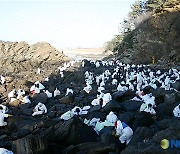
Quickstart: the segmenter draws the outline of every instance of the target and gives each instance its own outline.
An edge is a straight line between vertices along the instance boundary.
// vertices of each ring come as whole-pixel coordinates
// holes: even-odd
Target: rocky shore
[[[165,74],[161,80],[165,81],[165,76],[169,76],[169,90],[157,82],[157,75],[159,71],[144,65],[136,65],[132,66],[113,61],[99,61],[97,66],[97,61],[89,61],[85,60],[81,61],[59,64],[59,68],[55,69],[48,74],[46,73],[50,70],[41,68],[40,71],[36,69],[25,77],[25,74],[17,74],[16,77],[4,75],[5,81],[0,84],[1,99],[1,104],[6,106],[8,109],[7,113],[8,117],[3,119],[8,124],[0,127],[0,147],[10,150],[14,153],[20,154],[43,153],[80,153],[87,153],[91,154],[98,153],[107,153],[111,154],[126,153],[179,153],[179,149],[170,147],[164,150],[161,146],[162,139],[173,140],[179,140],[180,136],[180,123],[179,118],[174,116],[173,111],[176,106],[180,104],[180,87],[179,70],[175,69],[161,69],[159,76]],[[88,124],[84,121],[99,117],[101,122],[106,120],[108,115],[111,111],[114,112],[118,119],[126,123],[133,131],[133,135],[129,144],[122,144],[117,136],[112,134],[115,130],[115,126],[106,126],[98,132],[94,126]],[[134,69],[137,72],[146,72],[146,78],[150,77],[146,86],[140,88],[141,94],[137,93],[136,85],[139,83],[134,83],[134,90],[129,88],[123,89],[123,81],[126,82],[127,77],[126,74],[130,74]],[[20,88],[25,91],[31,102],[32,103],[24,103],[20,101],[15,105],[11,103],[10,97],[7,96],[14,88],[17,92]],[[155,105],[154,109],[157,114],[152,114],[144,111],[140,112],[140,107],[144,102],[141,96],[143,91],[143,95],[151,94],[153,96]],[[113,97],[104,106],[98,105],[92,105],[92,101],[97,98],[98,90],[99,86],[105,88],[101,92],[104,94],[109,93]],[[81,109],[86,106],[90,106],[86,114],[73,115],[69,120],[63,120],[62,115],[70,111],[75,107],[80,107]],[[45,91],[35,93],[30,90],[36,81],[39,81],[52,96],[48,95]],[[47,109],[47,113],[43,113],[32,117],[32,115],[36,106],[39,102],[43,103]],[[98,85],[96,78],[102,75],[107,69],[110,73],[103,86]],[[86,75],[87,71],[92,73],[92,84]],[[56,88],[61,92],[56,97],[54,94]],[[72,89],[74,93],[67,93],[67,88]],[[137,81],[137,74],[134,74],[134,81]],[[86,85],[88,80],[89,89],[85,90]],[[117,83],[112,83],[113,79],[117,79]],[[139,100],[132,99],[139,95]],[[118,88],[120,83],[122,88]],[[118,67],[120,71],[116,71]],[[150,72],[154,72],[153,76]],[[153,78],[153,82],[149,81]]]

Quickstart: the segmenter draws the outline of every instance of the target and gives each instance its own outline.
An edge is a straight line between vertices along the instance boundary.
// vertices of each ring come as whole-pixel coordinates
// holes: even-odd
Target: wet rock
[[[125,100],[132,99],[134,96],[132,91],[130,90],[126,90],[128,91],[118,91],[113,93],[112,95],[112,99],[118,102],[124,101]]]
[[[146,86],[142,91],[146,94],[153,93],[154,89],[150,86]]]
[[[138,127],[143,126],[144,126],[148,127],[154,123],[154,121],[150,113],[142,112],[140,112],[135,115],[135,120],[133,121],[132,128],[134,132]]]
[[[23,154],[27,153],[29,154],[34,153],[41,154],[45,153],[48,146],[46,140],[37,136],[36,136],[31,135],[27,136],[23,138],[18,139],[14,141],[13,142],[13,151],[16,153],[25,153]]]
[[[112,151],[116,151],[116,148],[114,144],[109,144],[97,142],[86,142],[88,143],[83,143],[78,145],[74,147],[74,146],[69,147],[68,151],[66,148],[63,152],[64,153],[70,154],[71,153],[75,153],[84,154],[82,153],[91,154],[107,153],[108,153]]]
[[[135,113],[131,112],[126,112],[122,114],[121,113],[118,117],[120,118],[118,119],[124,122],[129,126],[131,126],[133,121],[134,121],[135,117]]]
[[[178,151],[178,149],[173,149],[169,148],[165,150],[162,149],[160,145],[160,143],[155,143],[151,141],[143,143],[141,142],[136,145],[131,145],[127,146],[125,150],[121,152],[122,154],[133,153],[141,153],[139,154],[154,153],[162,154],[167,153],[167,154],[174,153],[178,153],[176,154],[180,153]]]
[[[178,80],[174,83],[171,83],[171,87],[177,90],[178,91],[180,91],[180,80]]]
[[[110,111],[119,112],[124,110],[124,108],[122,104],[116,101],[112,100],[104,106],[101,110],[101,112],[109,113]]]
[[[32,113],[34,106],[33,108],[32,104],[28,103],[24,104],[21,104],[19,107],[20,110],[23,115],[26,115],[31,116],[33,112]]]
[[[138,127],[134,133],[133,132],[133,136],[129,144],[130,145],[137,144],[139,142],[145,142],[151,139],[153,135],[153,134],[150,128],[146,127]]]
[[[115,128],[113,127],[108,126],[110,127],[105,127],[101,130],[99,136],[100,134],[100,141],[103,143],[112,144],[112,143],[116,145],[117,147],[117,148],[121,149],[121,150],[125,148],[124,144],[121,144],[118,137],[116,137],[113,135],[113,131],[115,131]]]
[[[91,107],[89,111],[89,113],[96,112],[96,111],[100,111],[101,107],[102,109],[101,105],[98,105]]]
[[[9,143],[11,142],[10,139],[10,137],[5,134],[4,135],[0,135],[0,147],[5,147],[11,144]]]
[[[121,102],[121,104],[124,108],[125,111],[136,111],[134,112],[139,111],[140,107],[142,103],[143,102],[136,101],[129,100]]]
[[[153,136],[152,141],[156,143],[160,143],[161,141],[161,140],[165,139],[170,140],[179,140],[180,135],[179,128],[167,128],[167,129],[160,131]]]
[[[87,115],[89,116],[87,117],[88,119],[99,118],[102,120],[100,121],[104,121],[106,118],[106,114],[101,112],[95,111],[97,112],[93,112]]]
[[[164,99],[165,103],[167,103],[171,104],[176,102],[176,94],[174,93],[170,94],[165,94],[165,101]]]
[[[74,100],[74,95],[73,94],[69,94],[69,95],[62,97],[59,101],[61,102],[59,103],[68,104],[72,104]]]
[[[173,104],[171,103],[164,103],[157,106],[156,112],[157,116],[157,120],[159,120],[171,118],[175,115],[173,115],[173,109],[180,103],[178,102]]]
[[[69,120],[62,123],[56,124],[53,129],[54,129],[53,133],[51,137],[54,141],[62,145],[68,145],[73,144],[75,145],[86,142],[92,142],[96,141],[98,136],[97,135],[93,128],[92,128],[88,126],[82,122],[81,122],[79,118],[74,118]]]
[[[179,128],[180,130],[180,122],[178,118],[172,117],[174,118],[168,119],[164,119],[160,121],[157,121],[157,126],[162,130],[164,130],[168,128],[173,128],[173,127],[175,128]]]
[[[47,148],[46,153],[51,154],[49,153],[54,154],[61,154],[65,148],[65,147],[62,146],[55,143],[49,143],[48,141],[48,150]]]
[[[163,95],[159,94],[155,96],[155,104],[158,105],[162,103],[164,103],[165,97],[165,95]]]

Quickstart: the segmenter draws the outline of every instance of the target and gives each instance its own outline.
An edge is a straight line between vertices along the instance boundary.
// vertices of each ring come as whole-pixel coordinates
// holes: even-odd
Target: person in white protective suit
[[[144,110],[144,111],[153,115],[157,114],[156,113],[156,112],[153,107],[152,104],[147,104],[147,106]]]
[[[45,89],[44,85],[42,84],[38,81],[36,81],[33,86],[32,85],[30,89],[31,93],[35,94],[36,92],[36,94],[41,92],[41,91]]]
[[[88,111],[90,108],[90,106],[85,106],[82,108],[81,108],[77,106],[76,105],[73,109],[68,111],[61,115],[60,119],[67,120],[68,120],[75,116],[76,115],[78,116],[83,115],[88,113],[87,109]]]
[[[112,100],[112,97],[110,93],[106,93],[105,95],[104,93],[102,100],[103,98],[103,103],[102,107],[103,107]]]
[[[116,135],[119,136],[119,139],[121,143],[126,143],[126,145],[129,143],[133,135],[133,131],[126,123],[122,122],[119,120],[118,120],[115,125],[116,129]]]
[[[180,104],[176,106],[173,111],[174,116],[180,118]]]
[[[17,92],[17,99],[18,99],[22,98],[25,94],[25,91],[23,89],[19,89]]]
[[[0,154],[13,154],[13,152],[4,148],[0,148]]]
[[[47,109],[45,105],[43,103],[39,102],[35,107],[33,110],[34,113],[31,115],[33,116],[42,114],[47,113]]]
[[[5,113],[4,114],[8,112],[8,108],[4,105],[0,104],[0,110],[3,112],[1,113]]]
[[[69,93],[73,94],[73,90],[69,88],[67,88],[66,92],[66,96],[65,94],[66,97]]]
[[[4,121],[4,118],[9,116],[8,115],[8,114],[3,113],[3,110],[0,106],[1,111],[0,109],[0,128],[2,126],[6,126],[7,124],[8,123]]]
[[[144,111],[145,112],[149,113],[153,115],[156,115],[156,112],[153,107],[152,104],[150,104],[142,103],[141,107],[140,108],[140,112]]]
[[[118,120],[117,116],[114,114],[115,113],[111,111],[106,117],[106,120],[111,123],[113,124]]]

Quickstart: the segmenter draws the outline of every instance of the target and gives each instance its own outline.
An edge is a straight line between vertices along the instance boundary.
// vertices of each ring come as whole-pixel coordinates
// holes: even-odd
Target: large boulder
[[[133,121],[134,121],[135,117],[135,113],[131,112],[126,112],[122,114],[121,113],[118,117],[120,118],[118,119],[124,122],[129,126],[131,126]]]
[[[115,145],[114,144],[110,144],[98,142],[86,142],[88,143],[83,143],[76,146],[71,146],[64,150],[63,153],[64,154],[70,154],[75,153],[84,154],[82,153],[86,154],[84,153],[89,154],[100,154],[112,152],[116,152],[117,149]]]
[[[116,101],[112,100],[106,104],[101,110],[101,112],[109,113],[111,111],[118,112],[122,112],[124,109],[123,105],[120,103]]]
[[[59,123],[54,126],[52,134],[50,137],[53,141],[62,145],[71,145],[71,144],[75,145],[86,142],[94,142],[96,141],[98,136],[96,132],[95,132],[93,128],[88,126],[82,122],[81,121],[79,118],[75,117],[75,118],[69,120],[64,122],[65,123]]]
[[[178,102],[174,103],[164,103],[157,106],[157,112],[156,110],[157,116],[157,120],[159,120],[171,118],[175,115],[173,115],[173,109],[180,103]]]
[[[164,119],[160,121],[157,121],[156,124],[161,130],[164,130],[168,128],[179,128],[180,130],[180,123],[179,118],[176,118],[174,117],[170,119]]]
[[[135,115],[135,119],[132,124],[132,128],[134,132],[138,127],[143,126],[144,126],[148,127],[154,123],[154,121],[150,113],[142,112],[140,112]]]
[[[153,134],[150,128],[146,127],[138,127],[134,133],[133,132],[133,136],[129,144],[129,145],[133,145],[138,143],[139,142],[144,142],[151,139],[153,135]]]
[[[101,130],[99,134],[100,136],[100,141],[103,143],[112,144],[112,143],[116,145],[119,150],[122,151],[125,147],[125,145],[120,143],[119,138],[114,136],[113,133],[115,130],[115,129],[116,128],[112,127],[108,126],[110,127],[105,127]]]
[[[37,136],[30,135],[28,136],[27,136],[23,138],[18,139],[14,141],[13,142],[13,149],[12,151],[16,153],[31,154],[35,153],[37,154],[41,154],[45,153],[47,148],[48,148],[48,145],[45,139],[43,138],[41,138]]]
[[[143,102],[138,101],[128,100],[121,102],[121,104],[123,107],[125,111],[133,111],[134,112],[139,111],[140,107],[142,103]]]
[[[33,100],[34,104],[38,104],[40,102],[44,104],[46,104],[48,99],[47,95],[44,93],[40,93],[38,94],[34,94],[32,98],[32,102]]]
[[[118,102],[120,102],[126,100],[132,99],[134,96],[132,91],[130,90],[126,90],[128,91],[118,91],[113,93],[112,95],[112,99]]]

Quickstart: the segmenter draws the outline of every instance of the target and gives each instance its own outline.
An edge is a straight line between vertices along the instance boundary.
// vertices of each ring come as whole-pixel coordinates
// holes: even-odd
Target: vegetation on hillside
[[[117,35],[111,40],[105,43],[105,50],[110,50],[114,52],[115,53],[120,53],[128,49],[132,49],[133,48],[133,44],[136,43],[134,37],[134,31],[138,26],[149,18],[155,13],[160,13],[164,8],[173,7],[176,5],[180,4],[179,0],[137,0],[131,7],[131,9],[128,15],[120,25],[119,34]]]

